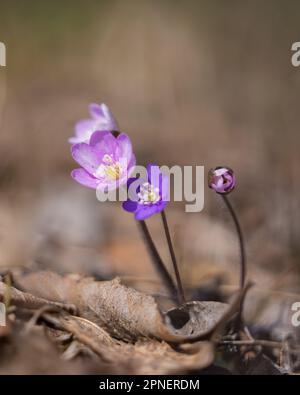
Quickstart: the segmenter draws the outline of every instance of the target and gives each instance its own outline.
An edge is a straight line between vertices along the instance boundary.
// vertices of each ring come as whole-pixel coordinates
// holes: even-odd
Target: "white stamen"
[[[147,205],[154,204],[161,200],[161,198],[159,194],[159,188],[155,187],[148,182],[146,182],[142,184],[140,188],[140,192],[137,194],[139,201],[140,204]]]
[[[105,154],[102,159],[102,162],[97,169],[94,174],[95,177],[102,179],[104,178],[108,181],[114,181],[120,179],[123,173],[123,169],[120,162],[119,161],[115,161],[111,155],[107,154]]]

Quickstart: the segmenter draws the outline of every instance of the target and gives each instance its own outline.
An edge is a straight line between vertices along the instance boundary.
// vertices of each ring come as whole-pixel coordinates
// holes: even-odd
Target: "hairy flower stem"
[[[176,297],[177,304],[179,303],[177,290],[174,283],[163,262],[156,248],[147,226],[144,220],[138,221],[139,226],[144,238],[147,247],[152,260],[155,267],[162,279],[165,285],[169,291],[172,297]]]
[[[228,195],[221,195],[229,211],[234,222],[239,241],[240,249],[240,288],[243,289],[245,284],[246,272],[246,256],[244,244],[243,235],[240,224],[238,220],[238,218],[227,196]]]
[[[181,304],[185,303],[186,301],[182,284],[179,271],[177,262],[174,249],[173,246],[169,229],[167,220],[166,215],[164,211],[162,211],[161,214],[164,229],[168,245],[169,250],[173,265],[177,283],[178,291],[178,300],[179,300]]]

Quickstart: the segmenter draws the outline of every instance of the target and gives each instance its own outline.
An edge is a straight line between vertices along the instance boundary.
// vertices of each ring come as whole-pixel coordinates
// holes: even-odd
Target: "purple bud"
[[[216,167],[215,169],[211,169],[209,172],[208,179],[208,184],[211,189],[220,194],[227,194],[231,192],[235,187],[236,183],[236,179],[233,170],[228,167]]]

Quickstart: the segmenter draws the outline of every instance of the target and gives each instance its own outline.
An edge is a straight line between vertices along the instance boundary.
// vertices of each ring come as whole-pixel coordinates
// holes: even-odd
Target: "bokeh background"
[[[70,179],[70,170],[75,167],[67,140],[73,133],[75,121],[87,117],[89,102],[104,102],[110,106],[121,127],[132,139],[139,163],[156,162],[162,165],[204,165],[206,169],[222,164],[232,166],[238,178],[238,186],[231,198],[240,216],[246,239],[250,277],[257,285],[248,303],[249,314],[261,306],[261,298],[267,299],[266,310],[254,319],[267,323],[279,322],[278,330],[281,335],[288,325],[291,301],[300,299],[299,239],[300,235],[299,208],[300,163],[298,130],[300,70],[291,65],[291,44],[299,39],[299,1],[269,1],[154,0],[18,1],[0,2],[0,40],[7,46],[7,68],[0,68],[0,268],[25,266],[34,269],[46,268],[60,272],[77,272],[107,279],[119,274],[129,284],[150,292],[164,293],[149,260],[133,219],[116,204],[99,204],[92,190],[85,189]],[[238,246],[231,220],[220,199],[206,188],[204,211],[196,214],[185,213],[183,204],[171,204],[167,212],[187,292],[201,299],[219,297],[220,292],[230,295],[238,283]],[[153,218],[149,222],[153,234],[166,260],[168,259],[159,218]]]

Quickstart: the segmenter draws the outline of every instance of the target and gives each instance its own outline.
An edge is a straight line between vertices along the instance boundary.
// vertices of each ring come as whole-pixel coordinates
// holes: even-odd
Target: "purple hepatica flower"
[[[128,200],[123,203],[123,209],[134,214],[136,220],[144,220],[149,217],[164,210],[169,200],[168,196],[169,190],[169,181],[167,176],[161,173],[158,166],[150,163],[147,167],[147,179],[137,178],[130,178],[128,181],[128,187],[129,195]],[[131,190],[133,186],[135,189]]]
[[[76,169],[72,171],[71,176],[79,183],[90,188],[98,189],[105,192],[113,190],[126,183],[135,165],[135,157],[133,153],[130,139],[126,134],[122,133],[115,137],[109,131],[96,131],[91,137],[89,144],[81,143],[73,145],[71,149],[72,155],[74,159],[82,168]]]
[[[209,180],[208,178],[209,187],[217,192],[217,193],[222,194],[227,194],[231,192],[235,187],[236,183],[236,179],[233,170],[227,167],[216,167],[215,169],[211,169],[209,172]]]
[[[81,143],[83,142],[88,143],[92,134],[96,131],[117,131],[118,127],[117,123],[109,108],[103,103],[99,105],[94,103],[89,105],[89,110],[91,117],[90,119],[84,119],[79,121],[75,126],[75,135],[69,139],[69,143],[74,144]]]

